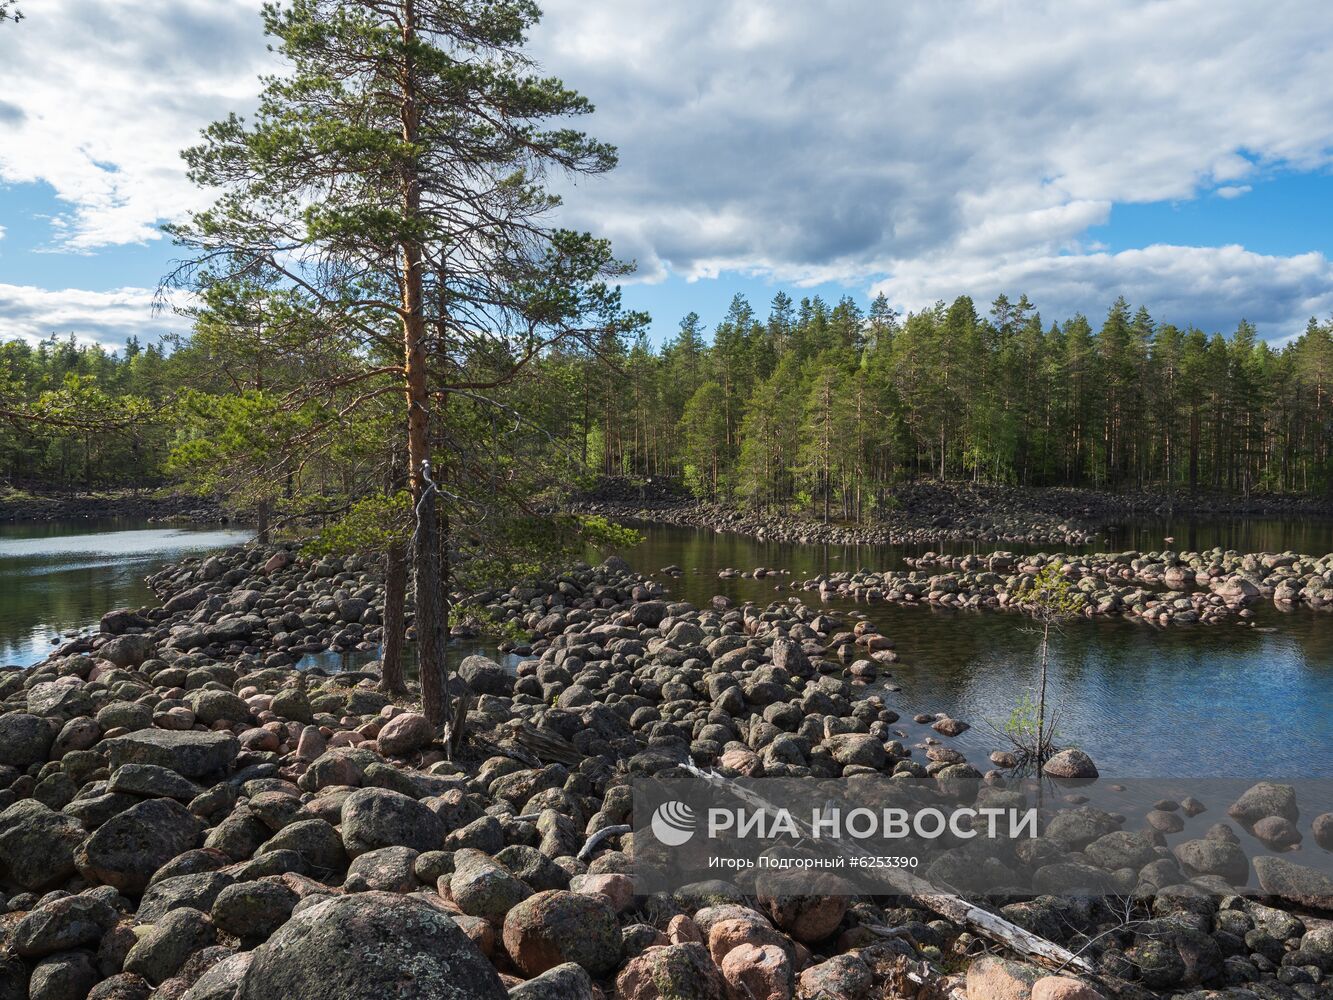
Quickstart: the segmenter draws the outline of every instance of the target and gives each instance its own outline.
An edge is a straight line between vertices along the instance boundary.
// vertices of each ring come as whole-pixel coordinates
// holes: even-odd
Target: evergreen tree
[[[718,497],[725,466],[725,458],[728,444],[726,420],[723,406],[725,390],[715,381],[709,380],[700,385],[685,406],[679,429],[683,457],[685,481],[696,494],[711,500]]]
[[[498,393],[558,343],[573,338],[589,347],[605,330],[629,328],[603,278],[622,272],[604,241],[550,227],[544,219],[557,200],[542,187],[547,171],[597,174],[615,166],[615,151],[558,121],[590,112],[591,104],[556,80],[536,75],[522,44],[540,12],[525,0],[294,0],[264,8],[265,27],[289,69],[266,80],[256,117],[248,124],[234,115],[207,128],[203,143],[185,153],[193,180],[223,193],[215,205],[173,229],[177,242],[195,255],[172,279],[205,293],[210,285],[244,276],[301,290],[320,327],[387,361],[345,376],[361,385],[363,400],[396,393],[403,401],[407,475],[416,520],[413,553],[418,638],[426,714],[439,726],[450,720],[445,681],[452,504],[470,506],[457,475],[471,459],[448,454],[479,405],[508,410]]]

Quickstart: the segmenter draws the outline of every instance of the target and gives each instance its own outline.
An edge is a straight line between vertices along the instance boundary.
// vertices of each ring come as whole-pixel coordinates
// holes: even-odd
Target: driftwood
[[[499,742],[495,739],[474,732],[469,734],[470,742],[481,751],[492,755],[505,756],[518,761],[527,767],[534,768],[540,768],[543,764],[535,755],[507,740]]]
[[[576,856],[578,861],[586,861],[602,842],[610,837],[632,832],[632,827],[628,825],[614,825],[601,829],[589,836],[585,843]]]
[[[888,968],[883,970],[885,974],[885,996],[910,1000],[968,1000],[965,989],[950,985],[942,972],[927,961],[915,960],[903,955],[898,955]],[[895,929],[871,926],[870,930],[883,936],[896,936],[881,934]]]
[[[526,722],[517,722],[507,725],[504,737],[500,740],[500,744],[515,744],[541,760],[561,763],[571,767],[580,763],[586,758],[571,743],[551,731],[537,728]]]
[[[458,692],[452,699],[450,717],[444,728],[443,739],[447,759],[451,761],[455,759],[467,734],[467,713],[475,703],[475,698],[468,693]]]
[[[901,870],[884,870],[880,873],[898,892],[937,914],[1046,967],[1059,972],[1073,971],[1096,979],[1097,972],[1086,959],[1013,923],[999,915],[983,909],[955,895],[943,893],[926,881]],[[770,811],[777,811],[779,807],[755,793],[714,772],[705,771],[692,765],[683,765],[684,770],[744,801]],[[837,846],[847,854],[867,855],[863,850],[843,842]],[[797,819],[797,824],[813,839],[813,831]]]

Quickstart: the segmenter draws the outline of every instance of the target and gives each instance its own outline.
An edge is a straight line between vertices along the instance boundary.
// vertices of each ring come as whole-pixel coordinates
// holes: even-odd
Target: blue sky
[[[1333,78],[1333,21],[1315,0],[1273,0],[1260,21],[1237,5],[1197,0],[1135,0],[1111,6],[1087,0],[1036,0],[1021,7],[969,0],[946,6],[869,0],[817,0],[783,12],[745,0],[546,0],[546,18],[530,40],[535,56],[599,105],[587,128],[620,147],[620,169],[569,189],[560,222],[611,236],[620,254],[640,261],[639,278],[624,289],[628,305],[650,311],[660,340],[692,309],[711,327],[739,291],[763,314],[775,291],[868,301],[881,290],[904,312],[967,292],[983,307],[999,292],[1028,294],[1048,320],[1082,311],[1097,319],[1120,293],[1167,321],[1229,332],[1245,316],[1272,340],[1297,334],[1309,316],[1333,314],[1333,92],[1312,82]],[[179,328],[178,318],[151,310],[153,290],[175,253],[157,227],[209,200],[185,180],[178,153],[209,120],[253,106],[258,74],[276,67],[260,31],[257,0],[176,0],[167,14],[147,0],[45,0],[0,34],[0,337],[70,333],[110,345]]]
[[[1182,245],[1220,245],[1235,242],[1262,254],[1290,255],[1315,250],[1333,257],[1333,176],[1326,168],[1307,172],[1283,170],[1244,186],[1251,189],[1226,198],[1213,193],[1188,199],[1114,206],[1109,224],[1090,228],[1089,235],[1118,251],[1155,242]]]

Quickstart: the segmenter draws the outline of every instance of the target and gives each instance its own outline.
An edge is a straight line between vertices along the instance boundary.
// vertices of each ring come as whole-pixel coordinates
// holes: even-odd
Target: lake
[[[1162,629],[1123,620],[1072,621],[1053,640],[1049,701],[1059,714],[1061,735],[1091,753],[1105,775],[1167,777],[1196,776],[1333,777],[1333,616],[1300,608],[1286,613],[1264,604],[1255,624]],[[245,541],[247,532],[112,521],[0,526],[0,663],[30,664],[46,656],[56,635],[93,624],[108,609],[152,602],[141,578],[168,560]],[[897,725],[915,742],[929,733],[909,720],[916,712],[946,712],[974,726],[954,742],[980,764],[986,752],[1001,745],[989,726],[1002,724],[1035,677],[1039,639],[1026,619],[1007,614],[830,602],[827,608],[847,619],[862,613],[894,640],[901,660],[873,686],[905,718]],[[817,604],[817,593],[788,591],[790,580],[838,570],[893,568],[925,547],[835,546],[768,543],[702,530],[640,525],[645,540],[624,556],[643,573],[679,564],[683,577],[657,576],[675,596],[702,605],[715,594],[764,603],[796,597]],[[1221,544],[1250,551],[1291,549],[1321,553],[1333,550],[1333,526],[1326,522],[1224,519],[1210,522],[1142,522],[1116,530],[1097,548],[1160,548],[1168,535],[1183,549]],[[792,572],[776,578],[719,580],[716,573],[727,566],[750,571],[759,565]],[[993,546],[937,545],[936,551],[989,551]],[[331,654],[314,662],[336,668],[339,658]]]
[[[1059,713],[1063,741],[1087,749],[1106,775],[1150,777],[1211,776],[1333,777],[1333,614],[1300,608],[1280,613],[1270,602],[1260,606],[1256,625],[1180,626],[1168,630],[1121,619],[1072,621],[1054,638],[1047,700]],[[884,694],[886,702],[906,718],[898,725],[919,740],[929,731],[909,723],[913,713],[943,711],[974,726],[952,742],[977,762],[1000,745],[987,724],[1003,725],[1019,697],[1034,686],[1040,638],[1029,619],[1014,614],[830,601],[822,605],[833,612],[864,615],[895,642],[900,660],[881,679],[902,689]],[[702,530],[636,524],[645,537],[640,548],[624,555],[644,573],[675,564],[687,571],[681,578],[659,577],[681,598],[700,605],[714,594],[765,603],[795,596],[809,605],[820,604],[818,592],[789,591],[790,581],[841,570],[901,568],[903,556],[919,554],[929,547],[831,546],[756,542],[748,538]],[[1161,549],[1163,537],[1193,537],[1200,548],[1243,541],[1257,550],[1333,551],[1333,526],[1327,522],[1219,521],[1214,523],[1158,522],[1125,527],[1112,534],[1117,550],[1134,544]],[[760,566],[793,572],[791,577],[719,580],[716,573],[726,566],[748,571]],[[935,546],[935,551],[1058,551],[1054,546],[1000,546],[952,543]]]
[[[153,603],[154,597],[143,577],[165,563],[184,556],[247,542],[254,534],[247,530],[151,524],[141,519],[93,519],[80,521],[0,524],[0,664],[32,664],[48,655],[54,639],[65,633],[95,624],[107,610]]]

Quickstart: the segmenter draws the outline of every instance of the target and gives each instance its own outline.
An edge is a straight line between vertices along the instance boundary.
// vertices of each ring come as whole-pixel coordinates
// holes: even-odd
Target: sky
[[[739,291],[764,315],[773,294],[852,296],[864,305],[880,291],[903,313],[969,293],[983,310],[998,293],[1027,294],[1048,321],[1081,312],[1098,321],[1118,294],[1169,322],[1228,333],[1244,317],[1278,341],[1333,313],[1333,88],[1333,22],[1321,0],[1269,0],[1261,15],[1241,0],[1029,0],[1021,4],[992,0],[803,0],[801,4],[737,0],[547,0],[529,51],[598,107],[581,125],[620,148],[617,171],[566,186],[557,222],[608,236],[639,268],[624,290],[626,304],[651,312],[659,341],[693,310],[711,327]],[[159,227],[212,200],[187,180],[179,153],[213,119],[253,109],[261,74],[281,68],[264,39],[256,0],[29,0],[22,23],[0,25],[0,338],[72,334],[110,346],[184,329],[181,317],[154,306],[154,290],[177,254]]]

